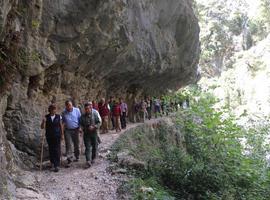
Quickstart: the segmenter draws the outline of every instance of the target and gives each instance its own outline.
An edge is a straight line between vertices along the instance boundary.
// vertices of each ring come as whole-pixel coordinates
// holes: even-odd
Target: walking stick
[[[41,150],[40,163],[40,171],[42,171],[43,156],[44,147],[45,135],[43,130],[42,132],[42,141]]]
[[[62,137],[60,140],[60,166],[64,165],[63,164],[63,160],[62,151]]]

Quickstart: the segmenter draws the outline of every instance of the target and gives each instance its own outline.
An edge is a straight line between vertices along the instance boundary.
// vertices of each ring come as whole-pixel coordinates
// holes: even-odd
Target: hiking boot
[[[90,168],[91,166],[92,165],[90,161],[87,161],[86,164],[86,169]]]
[[[59,172],[59,168],[57,167],[55,167],[54,170],[54,172]]]
[[[91,163],[92,165],[95,164],[95,160],[92,160]]]
[[[66,163],[65,168],[67,168],[71,167],[71,162],[72,162],[70,158],[67,158],[67,165]]]
[[[101,144],[102,143],[100,137],[98,136],[97,138],[98,144]]]
[[[69,158],[67,158],[67,163],[68,165],[71,164],[72,160]]]

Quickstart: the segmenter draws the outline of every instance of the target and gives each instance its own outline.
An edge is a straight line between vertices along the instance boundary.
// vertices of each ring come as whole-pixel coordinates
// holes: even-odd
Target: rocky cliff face
[[[59,106],[60,111],[64,101],[71,97],[78,102],[88,99],[92,99],[113,94],[116,96],[120,94],[128,98],[143,94],[154,94],[163,93],[170,89],[175,89],[195,81],[197,76],[197,66],[199,54],[199,29],[197,20],[193,13],[189,0],[95,0],[19,0],[0,0],[0,21],[1,57],[0,61],[1,73],[0,86],[1,90],[0,105],[0,136],[1,148],[0,157],[6,160],[7,149],[11,149],[7,139],[18,149],[34,157],[38,151],[40,140],[40,131],[39,126],[41,118],[50,101],[55,101]],[[1,162],[1,168],[5,168],[9,162]],[[7,62],[13,67],[5,68]]]

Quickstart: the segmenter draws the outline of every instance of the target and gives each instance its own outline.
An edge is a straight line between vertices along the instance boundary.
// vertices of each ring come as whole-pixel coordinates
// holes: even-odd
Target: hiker
[[[116,101],[114,106],[113,109],[113,113],[114,121],[116,132],[121,131],[121,124],[120,120],[121,110],[120,103]]]
[[[190,106],[190,103],[189,96],[187,96],[185,101],[186,101],[187,108],[191,107]]]
[[[46,132],[45,134],[49,149],[49,153],[50,161],[54,168],[54,172],[58,172],[59,170],[60,165],[61,149],[61,139],[63,139],[63,134],[62,117],[58,114],[56,114],[56,106],[53,104],[48,107],[48,112],[49,112],[42,121],[41,125],[41,129],[45,128]]]
[[[158,98],[154,100],[154,108],[155,118],[157,118],[158,112],[160,114],[161,113],[160,106],[160,101]]]
[[[140,105],[137,101],[136,98],[135,98],[132,105],[132,114],[133,122],[135,123],[140,121],[139,111],[140,109]]]
[[[145,118],[146,118],[148,114],[147,113],[146,106],[147,108],[147,104],[142,98],[140,105],[140,118],[143,123],[145,122]]]
[[[95,160],[97,156],[98,142],[98,129],[99,129],[102,122],[102,120],[98,112],[94,108],[93,110],[92,104],[93,103],[89,102],[84,105],[85,113],[81,116],[80,123],[81,128],[82,126],[83,132],[83,136],[85,148],[86,166],[87,168],[91,167],[91,165],[95,163]]]
[[[165,110],[164,105],[165,107],[165,102],[164,98],[161,97],[160,99],[161,101],[160,100],[161,114],[164,115],[165,114]]]
[[[128,114],[128,107],[126,103],[124,102],[122,98],[120,98],[120,102],[121,116],[120,115],[121,127],[122,129],[126,129],[126,118]]]
[[[95,100],[93,100],[92,103],[92,109],[96,110],[98,113],[100,117],[99,111],[98,102],[97,104]],[[101,144],[100,131],[98,128],[97,133],[97,138],[98,144]],[[89,103],[91,103],[90,101]]]
[[[74,107],[71,100],[67,100],[65,103],[65,107],[66,107],[62,114],[63,122],[65,130],[64,132],[65,138],[66,150],[67,162],[67,166],[65,167],[70,167],[70,165],[72,161],[77,162],[79,161],[79,156],[80,152],[79,147],[79,133],[81,130],[79,126],[79,122],[81,115],[79,108]],[[72,153],[74,152],[75,158],[76,159],[72,160]],[[72,149],[72,144],[70,143],[73,143],[74,149],[74,151]]]
[[[110,98],[108,102],[110,109],[111,113],[110,111],[110,120],[109,118],[111,126],[111,130],[114,130],[115,129],[115,125],[112,110],[113,112],[113,106],[114,108],[115,101],[111,95]]]
[[[94,109],[99,112],[99,110],[98,103],[94,100],[93,99],[92,104],[93,109]]]
[[[110,109],[108,103],[106,103],[105,98],[102,98],[100,102],[98,108],[99,106],[99,111],[102,121],[101,130],[102,128],[102,134],[108,133],[108,122],[110,113]]]
[[[152,101],[150,97],[147,97],[146,102],[147,106],[146,104],[146,108],[148,115],[148,119],[150,120],[152,116],[152,112],[151,114],[152,110]]]

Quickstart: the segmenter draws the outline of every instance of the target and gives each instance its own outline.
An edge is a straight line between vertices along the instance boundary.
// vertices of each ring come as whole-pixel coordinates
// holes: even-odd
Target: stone
[[[144,162],[137,159],[130,155],[128,151],[123,151],[125,152],[121,152],[117,154],[117,157],[119,165],[123,167],[130,168],[128,169],[142,170],[146,169],[146,164]]]
[[[33,199],[44,200],[48,199],[48,198],[41,194],[32,190],[31,190],[24,188],[17,188],[16,191],[16,198],[19,200],[26,200]]]
[[[150,187],[141,187],[140,190],[141,192],[146,193],[153,193],[154,191],[154,189]]]
[[[112,172],[113,176],[115,174],[126,174],[127,173],[127,169],[119,168],[120,169],[113,170]]]

